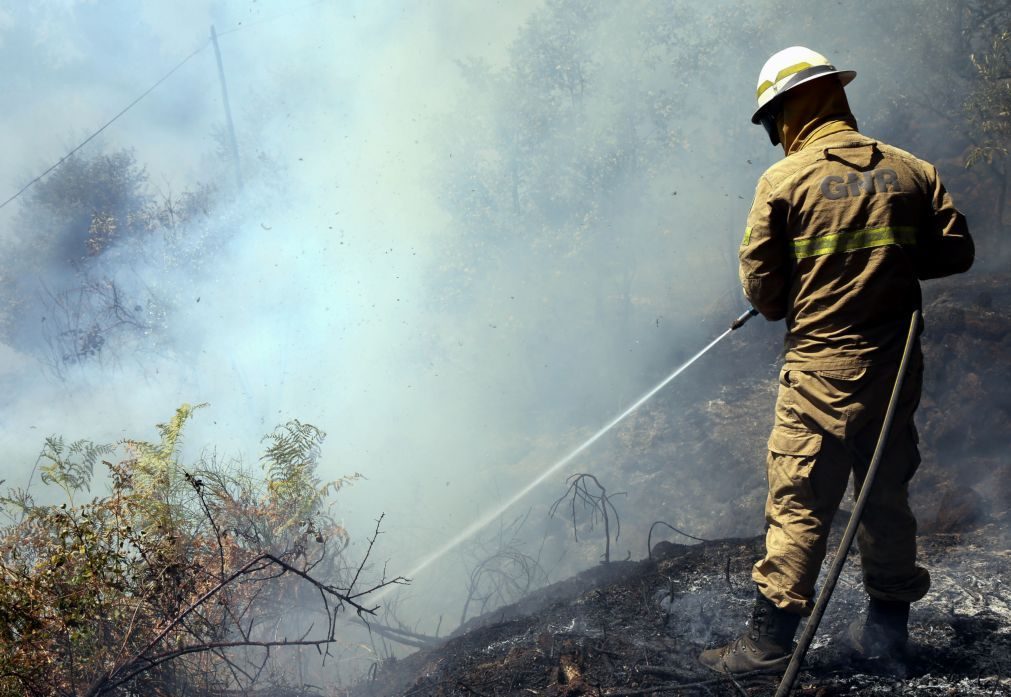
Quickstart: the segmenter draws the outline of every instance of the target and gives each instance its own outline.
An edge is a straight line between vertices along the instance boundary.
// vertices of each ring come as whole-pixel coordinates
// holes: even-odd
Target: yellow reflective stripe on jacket
[[[895,244],[904,245],[916,245],[916,227],[882,227],[853,231],[839,232],[812,238],[793,240],[793,254],[795,259],[801,259],[841,252],[848,252],[860,249],[873,248]]]
[[[747,246],[750,242],[752,231],[752,226],[746,226],[744,236],[741,245],[742,247]]]

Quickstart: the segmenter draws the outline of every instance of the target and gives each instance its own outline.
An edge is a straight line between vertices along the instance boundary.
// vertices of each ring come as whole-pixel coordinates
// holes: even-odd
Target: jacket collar
[[[853,117],[827,121],[821,124],[793,143],[788,154],[793,154],[806,148],[813,143],[827,136],[839,133],[844,133],[848,132],[855,135],[859,135]]]

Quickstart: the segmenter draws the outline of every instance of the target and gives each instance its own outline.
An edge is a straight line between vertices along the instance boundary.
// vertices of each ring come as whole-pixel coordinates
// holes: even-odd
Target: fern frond
[[[194,405],[185,403],[176,410],[174,417],[167,423],[156,425],[161,439],[157,444],[144,441],[128,440],[123,442],[134,455],[132,462],[134,485],[138,491],[151,495],[158,493],[165,495],[177,483],[176,460],[182,441],[183,430],[186,423],[197,409],[204,407],[206,403]]]
[[[89,490],[95,464],[101,456],[111,453],[114,449],[113,445],[95,443],[84,439],[75,440],[68,448],[62,437],[53,435],[45,438],[41,459],[48,461],[40,467],[41,479],[46,485],[53,484],[62,488],[72,502],[75,492]]]

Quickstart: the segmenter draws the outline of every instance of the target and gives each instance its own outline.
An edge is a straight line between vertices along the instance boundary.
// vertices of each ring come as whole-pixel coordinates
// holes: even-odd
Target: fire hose
[[[910,358],[921,316],[920,310],[915,310],[912,316],[905,346],[878,440],[860,492],[834,559],[804,630],[792,655],[791,660],[776,692],[774,697],[787,697],[791,693],[808,650],[813,640],[844,565],[858,527],[885,448]]]

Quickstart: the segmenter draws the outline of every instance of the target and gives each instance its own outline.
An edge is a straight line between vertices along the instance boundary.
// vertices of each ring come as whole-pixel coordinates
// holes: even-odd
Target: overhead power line
[[[206,48],[210,41],[206,40],[198,48],[184,58],[130,103],[56,162],[25,185],[13,195],[0,204],[0,210],[18,198],[30,188],[66,161],[99,135],[147,96],[176,72],[186,63]]]
[[[206,39],[201,45],[179,62],[136,98],[100,127],[48,168],[30,181],[14,194],[0,204],[0,210],[15,200],[84,147],[135,106],[188,62],[207,47],[212,42]],[[228,30],[218,33],[219,37],[287,17],[307,9],[326,3],[329,0],[316,0],[291,9],[287,12],[258,20],[244,25],[240,24]]]

